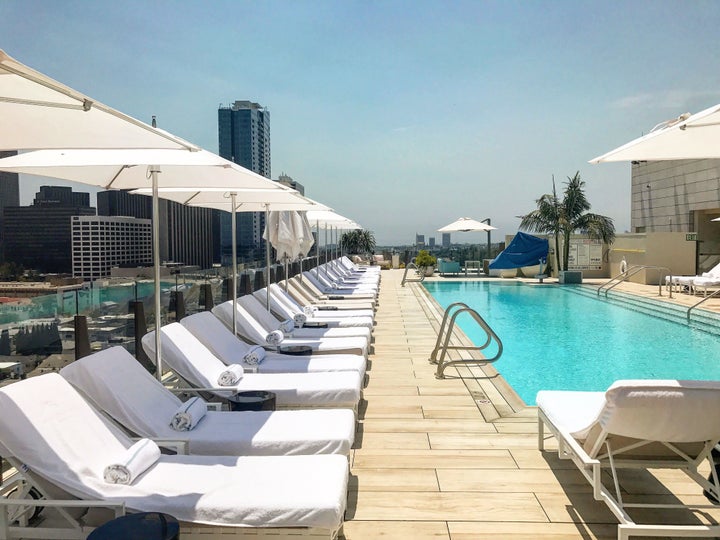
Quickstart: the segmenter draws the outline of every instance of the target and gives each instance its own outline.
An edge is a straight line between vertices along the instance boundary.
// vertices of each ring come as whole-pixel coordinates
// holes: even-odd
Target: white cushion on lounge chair
[[[646,440],[676,442],[693,442],[720,438],[720,423],[708,422],[708,411],[720,414],[720,382],[709,381],[643,380],[621,380],[614,383],[605,393],[591,392],[540,391],[537,396],[537,405],[554,424],[579,439],[584,439],[596,425],[609,434]]]
[[[365,338],[365,346],[371,337],[371,330],[367,327],[341,327],[323,329],[307,328],[295,328],[291,318],[281,322],[272,315],[260,301],[253,295],[245,295],[236,300],[254,318],[266,329],[269,331],[279,328],[286,331],[281,325],[293,326],[289,333],[288,337],[297,338],[325,339],[330,338],[344,339],[351,338]]]
[[[214,391],[217,395],[226,397],[233,392],[252,390],[270,391],[276,393],[276,405],[287,407],[322,407],[355,408],[360,398],[362,378],[358,372],[352,371],[308,373],[246,373],[236,387],[228,387],[231,391]],[[166,365],[188,382],[198,387],[209,388],[217,388],[217,376],[227,367],[186,328],[179,323],[172,323],[161,328],[162,344],[162,358]],[[150,358],[154,358],[154,332],[150,332],[142,338],[143,347]]]
[[[367,357],[368,339],[361,337],[329,338],[297,338],[293,337],[283,339],[281,347],[288,346],[309,346],[315,353],[332,354],[344,353],[357,354]],[[269,330],[263,327],[239,302],[235,307],[237,314],[236,318],[238,333],[257,345],[265,344],[265,339]],[[232,321],[233,301],[227,301],[213,308],[212,313],[220,319],[228,328],[232,328]]]
[[[296,317],[300,315],[306,318],[305,322],[316,322],[325,323],[330,327],[340,327],[365,326],[369,328],[373,328],[373,310],[353,310],[330,312],[324,312],[314,309],[311,315],[306,314],[301,306],[295,302],[278,284],[271,284],[268,288],[264,288],[252,293],[262,304],[266,303],[269,290],[271,309],[283,317]]]
[[[50,373],[18,382],[0,389],[0,444],[6,456],[11,455],[26,465],[32,473],[39,475],[65,491],[82,499],[124,501],[129,510],[165,512],[182,521],[210,524],[253,527],[317,527],[334,530],[342,524],[346,498],[348,466],[346,457],[337,455],[264,457],[161,455],[158,461],[130,485],[107,484],[103,479],[103,467],[120,457],[133,443],[127,436],[112,427],[58,374]]]
[[[306,373],[336,371],[356,371],[364,376],[366,368],[366,360],[363,356],[348,354],[306,355],[292,356],[266,350],[263,362],[257,366],[257,373]],[[224,364],[231,364],[240,361],[250,346],[232,334],[228,327],[210,312],[203,311],[184,318],[179,322],[186,328],[221,360]]]
[[[190,453],[211,455],[292,455],[333,453],[348,454],[353,443],[355,423],[354,412],[349,409],[326,409],[275,411],[209,411],[192,431],[179,433],[168,426],[166,419],[182,403],[177,397],[144,369],[126,350],[119,346],[103,350],[78,360],[61,369],[59,373],[98,407],[135,434],[145,437],[188,441]]]

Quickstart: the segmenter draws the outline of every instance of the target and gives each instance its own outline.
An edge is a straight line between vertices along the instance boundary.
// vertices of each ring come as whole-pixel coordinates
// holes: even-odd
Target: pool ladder
[[[405,282],[421,282],[425,279],[424,269],[419,269],[414,262],[411,262],[406,265],[403,276],[401,284],[404,288]],[[415,269],[417,277],[413,278],[409,278],[407,277],[409,269]]]
[[[440,379],[444,378],[444,372],[447,366],[460,364],[467,365],[485,365],[499,359],[503,351],[502,341],[478,312],[462,302],[457,302],[450,305],[445,311],[434,349],[428,362],[437,364],[436,378]],[[485,343],[479,346],[470,346],[450,345],[456,319],[463,313],[468,313],[485,333],[486,337]],[[477,358],[454,360],[445,360],[449,350],[459,350],[482,351],[488,347],[493,341],[497,343],[497,352],[492,358]]]
[[[660,266],[646,265],[633,265],[624,272],[615,276],[605,283],[598,287],[597,291],[598,297],[603,289],[606,297],[609,291],[633,275],[645,269],[654,270],[658,270],[658,296],[662,296],[662,281],[665,276],[669,276],[672,281],[672,276],[669,268]],[[672,298],[672,286],[669,287],[669,297]],[[667,270],[667,274],[661,273]]]

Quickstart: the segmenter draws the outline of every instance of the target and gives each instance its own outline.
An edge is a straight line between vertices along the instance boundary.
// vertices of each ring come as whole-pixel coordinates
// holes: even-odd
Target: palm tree
[[[355,254],[370,253],[374,251],[376,244],[374,236],[371,231],[362,229],[357,229],[343,233],[340,239],[341,245],[351,254]]]
[[[608,244],[612,244],[615,238],[615,229],[612,219],[608,217],[588,212],[591,206],[586,197],[584,191],[585,183],[581,180],[579,171],[572,177],[568,177],[563,199],[559,200],[556,194],[554,178],[553,176],[553,193],[544,195],[536,201],[539,208],[522,217],[520,228],[530,232],[553,234],[555,238],[555,248],[559,266],[558,270],[567,269],[569,260],[570,238],[573,233],[578,231],[592,239],[599,239]],[[559,248],[559,238],[562,234],[563,240],[563,250],[561,259]]]

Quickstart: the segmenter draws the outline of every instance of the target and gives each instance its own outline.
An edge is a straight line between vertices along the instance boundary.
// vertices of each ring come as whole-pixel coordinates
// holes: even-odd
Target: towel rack
[[[478,312],[463,302],[457,302],[450,305],[445,311],[435,345],[428,362],[437,364],[436,378],[440,379],[444,378],[444,371],[447,366],[459,364],[469,365],[483,365],[494,362],[501,357],[503,350],[502,341]],[[485,333],[486,337],[485,343],[479,346],[469,346],[449,345],[457,317],[463,313],[468,313]],[[497,345],[497,352],[492,358],[477,358],[454,360],[446,360],[447,350],[461,350],[482,351],[492,344],[493,340]]]

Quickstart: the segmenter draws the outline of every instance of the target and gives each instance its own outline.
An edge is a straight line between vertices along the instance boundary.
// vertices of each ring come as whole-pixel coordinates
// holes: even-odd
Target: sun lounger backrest
[[[241,363],[243,357],[251,347],[235,336],[216,316],[209,312],[205,311],[183,318],[180,324],[186,328],[216,356],[225,364]]]
[[[188,382],[199,387],[218,387],[218,376],[225,370],[226,366],[188,330],[179,323],[172,323],[161,328],[162,359],[170,368]],[[143,346],[149,357],[154,358],[154,332],[149,332],[142,340]]]
[[[279,328],[281,321],[267,311],[266,307],[262,304],[252,295],[246,295],[238,298],[238,303],[262,326],[266,333],[270,332]]]
[[[619,438],[672,443],[701,443],[720,440],[720,381],[637,380],[622,380],[614,383],[605,394],[605,404],[595,421],[582,430],[572,433],[574,437],[584,441],[584,447],[592,457],[601,451],[606,438]],[[701,444],[694,447],[698,451],[702,449]],[[689,446],[686,451],[692,452]]]
[[[118,345],[101,351],[75,361],[60,370],[60,375],[78,389],[103,411],[138,435],[149,437],[164,433],[170,433],[169,421],[183,402],[170,392],[137,361],[130,353]]]
[[[235,307],[237,314],[236,318],[237,332],[252,342],[258,344],[264,344],[268,332],[238,303]],[[232,318],[233,306],[233,301],[226,301],[212,309],[212,313],[225,324],[228,328],[232,328],[233,320]]]
[[[6,449],[35,473],[72,495],[83,498],[100,498],[100,494],[113,487],[103,481],[103,471],[105,466],[121,456],[133,444],[130,439],[90,406],[69,383],[56,373],[50,373],[14,383],[0,389],[0,440]]]
[[[710,381],[695,381],[658,380],[654,381],[617,381],[606,391],[606,405],[600,417],[600,423],[609,433],[642,439],[672,442],[693,442],[720,439],[720,382]]]
[[[270,294],[270,308],[273,314],[283,319],[288,319],[293,318],[294,314],[290,309],[273,294]],[[263,288],[252,293],[253,295],[261,305],[266,306],[267,300],[268,290],[267,288]]]

